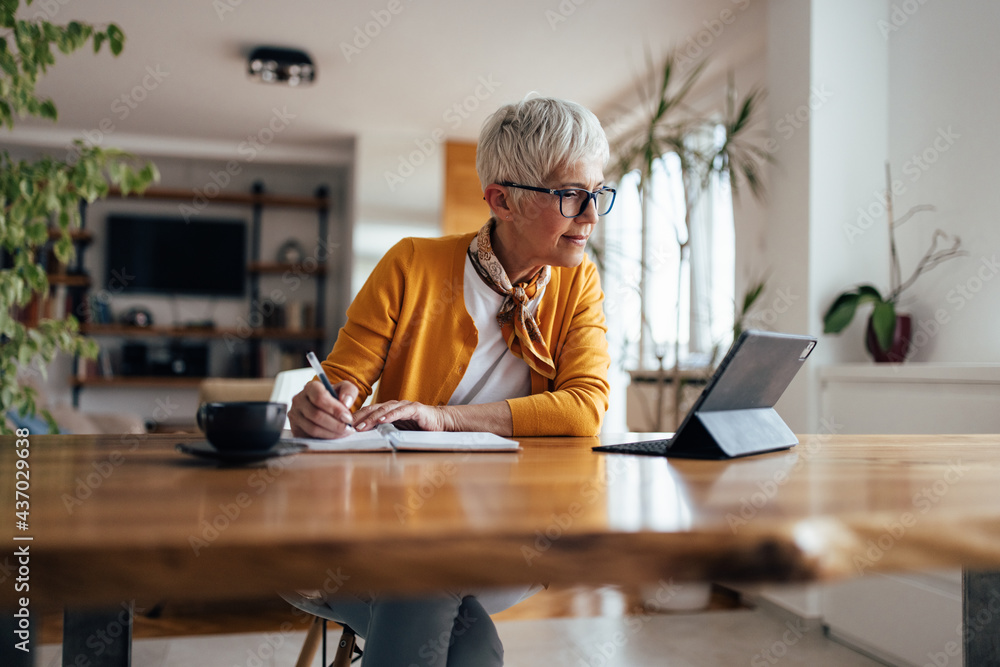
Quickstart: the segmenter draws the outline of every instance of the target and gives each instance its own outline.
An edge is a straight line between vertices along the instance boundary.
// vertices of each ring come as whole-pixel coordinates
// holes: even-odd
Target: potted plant
[[[95,357],[98,346],[78,333],[78,321],[71,313],[58,318],[23,317],[22,309],[34,300],[44,300],[49,295],[49,281],[45,266],[45,256],[50,250],[61,265],[68,265],[76,253],[72,233],[78,229],[80,201],[91,202],[108,194],[110,182],[118,186],[124,194],[140,191],[159,176],[151,163],[136,165],[130,156],[120,151],[89,146],[77,140],[72,163],[45,157],[33,161],[13,160],[6,151],[0,151],[0,256],[7,258],[0,266],[0,433],[7,433],[6,417],[14,411],[23,416],[35,414],[36,390],[22,384],[21,374],[34,363],[42,374],[58,351]],[[53,101],[39,97],[34,90],[38,79],[55,63],[54,47],[66,55],[91,43],[96,54],[105,42],[114,56],[121,53],[125,34],[113,23],[102,29],[75,21],[60,26],[39,18],[41,11],[30,19],[17,18],[22,2],[0,2],[0,125],[13,129],[15,117],[34,116],[56,120],[58,114]],[[58,430],[50,414],[42,411],[52,433]]]
[[[909,355],[912,326],[911,316],[898,312],[897,307],[900,297],[924,273],[944,262],[967,254],[961,247],[961,239],[957,236],[950,236],[940,229],[935,230],[928,249],[918,262],[911,275],[905,281],[901,280],[901,271],[895,239],[895,229],[909,220],[918,213],[935,210],[931,205],[918,205],[913,207],[897,220],[894,216],[892,198],[893,194],[890,165],[886,162],[886,204],[890,250],[890,288],[885,294],[870,284],[863,284],[840,293],[824,315],[824,333],[835,334],[840,332],[850,324],[859,306],[871,303],[873,307],[866,330],[866,347],[876,362],[900,363]]]
[[[753,137],[764,95],[763,91],[756,88],[739,97],[731,76],[725,90],[725,99],[721,115],[698,112],[689,103],[689,98],[705,69],[708,61],[702,60],[685,73],[681,71],[682,60],[674,53],[669,53],[661,69],[649,66],[652,84],[639,90],[647,114],[637,126],[619,136],[612,144],[611,177],[618,179],[631,172],[638,172],[643,238],[639,291],[645,292],[648,265],[646,235],[650,225],[651,179],[656,163],[673,153],[679,160],[684,201],[684,225],[675,227],[675,236],[681,260],[678,264],[678,277],[682,274],[690,255],[694,211],[707,193],[714,175],[726,178],[733,194],[737,196],[744,185],[758,198],[763,197],[762,167],[773,158]],[[663,378],[674,386],[674,416],[679,416],[683,387],[681,381],[680,319],[681,297],[679,292],[674,303],[678,314],[673,346],[673,367],[669,376],[664,374],[665,346],[653,343]],[[640,365],[646,347],[643,334],[639,334]],[[710,140],[717,126],[722,126],[721,141]],[[663,382],[658,389],[660,396],[657,404],[662,404]],[[655,421],[659,431],[662,410]]]

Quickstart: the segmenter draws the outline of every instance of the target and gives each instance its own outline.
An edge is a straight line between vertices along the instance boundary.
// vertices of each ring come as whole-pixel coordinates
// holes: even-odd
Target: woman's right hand
[[[312,381],[307,383],[304,389],[294,397],[288,412],[288,416],[293,436],[323,439],[333,439],[342,437],[353,432],[353,416],[349,407],[354,404],[359,392],[354,385],[346,381],[341,382],[333,387],[339,392],[340,399],[335,399],[319,381]]]

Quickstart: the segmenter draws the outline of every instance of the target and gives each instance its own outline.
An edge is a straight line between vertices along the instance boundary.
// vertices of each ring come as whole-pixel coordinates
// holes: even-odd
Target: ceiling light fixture
[[[282,83],[292,86],[308,85],[313,82],[316,72],[315,67],[310,57],[303,50],[275,47],[257,47],[250,54],[248,64],[248,75],[264,83]]]

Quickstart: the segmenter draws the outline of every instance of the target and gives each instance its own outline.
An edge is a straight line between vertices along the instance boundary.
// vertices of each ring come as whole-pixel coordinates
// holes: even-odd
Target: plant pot
[[[896,323],[891,346],[888,350],[881,350],[870,316],[868,320],[866,332],[866,348],[876,362],[883,363],[902,363],[910,352],[912,323],[912,317],[907,314],[897,314]]]

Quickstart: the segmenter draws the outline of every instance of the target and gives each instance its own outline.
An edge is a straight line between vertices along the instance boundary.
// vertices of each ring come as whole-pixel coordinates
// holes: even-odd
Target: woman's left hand
[[[429,406],[421,403],[409,401],[386,401],[388,402],[366,406],[358,410],[354,416],[354,426],[357,431],[366,431],[371,430],[383,423],[396,423],[398,427],[405,429],[432,431],[444,431],[449,430],[449,421],[444,407]]]

